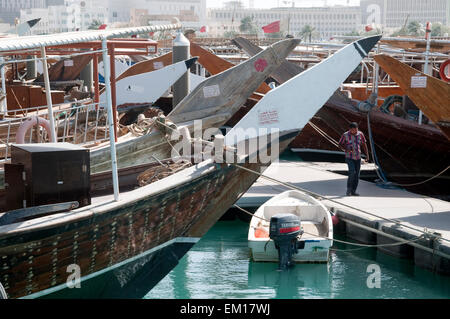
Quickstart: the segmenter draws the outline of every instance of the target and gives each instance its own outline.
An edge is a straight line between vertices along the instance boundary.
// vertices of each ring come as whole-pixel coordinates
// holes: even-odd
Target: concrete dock
[[[361,180],[357,190],[360,196],[345,196],[347,176],[329,171],[346,171],[346,164],[279,161],[267,168],[264,175],[312,192],[322,195],[324,204],[339,217],[340,221],[335,227],[336,232],[344,232],[347,236],[360,242],[377,245],[415,239],[425,231],[428,235],[410,244],[377,248],[384,252],[402,258],[409,258],[414,260],[417,265],[442,274],[450,275],[450,202],[411,193],[401,189],[389,189],[380,187],[375,184]],[[237,203],[240,207],[257,207],[273,196],[289,189],[289,188],[261,177]],[[361,169],[374,169],[368,164],[364,164]],[[395,221],[385,221],[389,219]]]

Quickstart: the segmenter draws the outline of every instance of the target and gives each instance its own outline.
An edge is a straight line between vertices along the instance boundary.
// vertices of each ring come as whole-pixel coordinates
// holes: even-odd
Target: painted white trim
[[[331,56],[319,63],[299,74],[267,93],[225,136],[225,145],[230,146],[238,144],[243,140],[254,138],[276,131],[281,133],[286,131],[302,129],[314,115],[325,103],[339,87],[353,70],[360,64],[362,57],[356,48],[355,43],[351,43],[339,50]]]
[[[127,77],[124,78],[116,82],[116,90],[117,94],[116,101],[116,105],[121,105],[127,103],[153,103],[161,97],[179,78],[185,74],[187,70],[186,61],[183,61],[172,64],[160,69],[151,72],[147,72]],[[105,92],[100,95],[100,105],[104,105],[107,99]]]
[[[201,239],[198,237],[177,237],[160,245],[155,247],[140,254],[108,267],[86,276],[81,277],[80,283],[98,276],[122,266],[126,264],[134,261],[144,257],[156,251],[176,243],[190,243],[195,244]],[[31,299],[38,298],[63,289],[68,288],[67,284],[65,283],[57,286],[22,297],[18,299]],[[76,287],[72,289],[77,289]]]

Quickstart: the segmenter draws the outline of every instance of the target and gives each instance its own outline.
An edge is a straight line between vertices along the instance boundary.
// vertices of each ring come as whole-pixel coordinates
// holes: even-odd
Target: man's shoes
[[[352,196],[352,193],[348,191],[347,190],[346,196]]]
[[[354,196],[360,196],[358,193],[354,192],[351,194]]]

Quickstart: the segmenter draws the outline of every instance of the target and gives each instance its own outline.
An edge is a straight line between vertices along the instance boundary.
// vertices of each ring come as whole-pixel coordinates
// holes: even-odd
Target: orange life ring
[[[44,128],[47,132],[48,136],[52,136],[51,135],[50,123],[45,119],[40,117],[35,116],[35,117],[30,118],[21,123],[16,133],[16,139],[15,139],[17,144],[24,144],[25,142],[25,136],[27,131],[31,128],[36,125],[38,125]]]
[[[442,63],[440,69],[440,73],[439,73],[442,80],[447,81],[445,82],[450,82],[450,78],[445,72],[446,67],[450,64],[450,59],[449,59]]]

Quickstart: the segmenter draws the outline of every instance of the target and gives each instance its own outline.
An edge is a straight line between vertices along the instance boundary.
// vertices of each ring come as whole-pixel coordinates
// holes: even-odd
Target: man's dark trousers
[[[346,158],[346,162],[348,166],[348,172],[347,189],[347,193],[355,194],[358,184],[359,180],[361,163],[361,159],[357,160]]]

